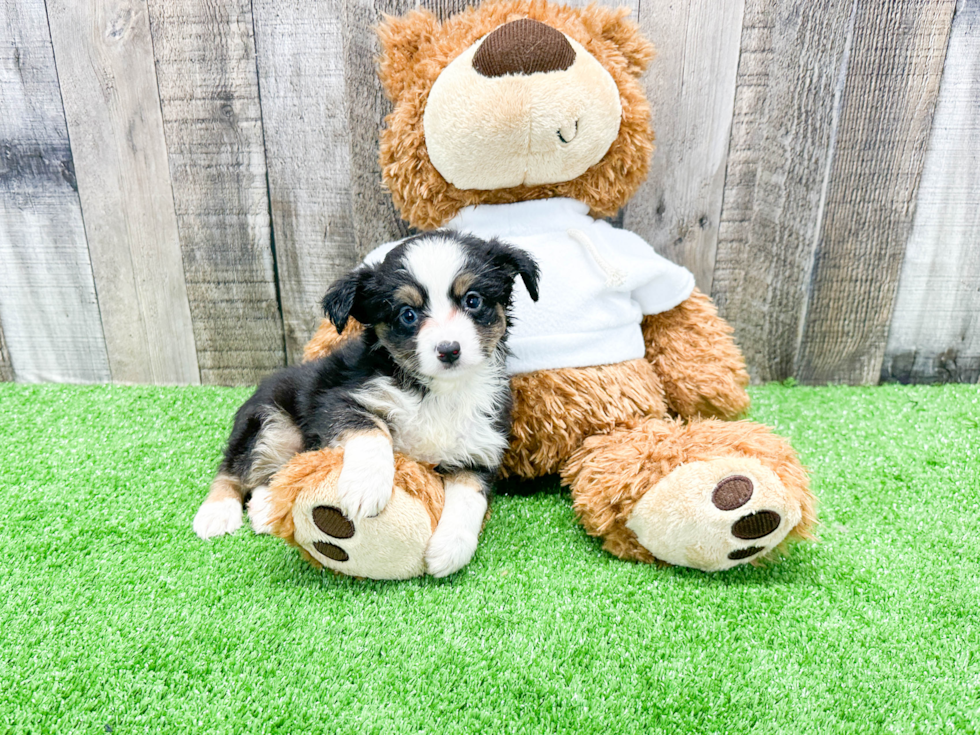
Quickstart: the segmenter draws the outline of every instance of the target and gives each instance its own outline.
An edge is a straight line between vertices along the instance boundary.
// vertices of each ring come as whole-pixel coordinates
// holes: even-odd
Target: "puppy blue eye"
[[[418,317],[417,312],[412,308],[407,306],[402,308],[399,314],[399,318],[402,323],[406,325],[411,325],[415,323]]]
[[[468,292],[464,298],[464,304],[467,309],[472,310],[478,310],[483,304],[483,299],[481,295],[475,292]]]

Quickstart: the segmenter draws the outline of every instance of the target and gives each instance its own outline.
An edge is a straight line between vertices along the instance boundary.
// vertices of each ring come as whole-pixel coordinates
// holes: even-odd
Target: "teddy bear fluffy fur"
[[[383,52],[379,62],[380,79],[394,106],[381,136],[380,154],[384,181],[403,217],[418,230],[439,227],[468,205],[507,203],[554,197],[570,197],[587,203],[594,218],[619,212],[645,179],[654,145],[649,108],[639,79],[653,57],[653,48],[622,10],[593,5],[576,9],[536,0],[503,0],[468,9],[440,24],[434,15],[422,9],[398,18],[387,18],[378,30]],[[794,508],[799,519],[782,542],[750,560],[754,562],[784,549],[786,540],[812,538],[816,507],[805,472],[789,444],[766,427],[740,419],[750,406],[746,390],[749,378],[729,325],[719,316],[709,297],[696,290],[687,300],[667,312],[644,317],[642,327],[646,353],[643,359],[601,366],[544,370],[515,376],[512,439],[503,467],[503,476],[529,479],[557,473],[570,489],[574,508],[587,532],[604,540],[604,549],[621,558],[646,562],[660,561],[627,525],[638,504],[668,503],[671,513],[699,513],[692,504],[715,486],[719,471],[728,467],[769,477],[782,506]],[[623,112],[619,135],[602,160],[573,181],[493,190],[462,190],[445,181],[428,158],[422,121],[428,93],[441,71],[466,48],[501,25],[517,18],[533,18],[554,27],[586,48],[612,76],[620,92]],[[318,561],[294,536],[295,499],[302,493],[320,493],[341,455],[331,449],[296,456],[281,472],[274,483],[273,532],[300,547],[312,562]],[[425,505],[434,529],[439,507],[438,479],[430,469],[400,457],[396,484]],[[352,323],[341,336],[326,319],[306,348],[305,358],[320,356],[361,326]],[[706,569],[693,550],[684,563]]]

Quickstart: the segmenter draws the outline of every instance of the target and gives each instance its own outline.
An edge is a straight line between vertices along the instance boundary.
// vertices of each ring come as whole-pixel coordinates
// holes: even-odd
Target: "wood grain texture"
[[[184,270],[202,383],[224,385],[253,384],[286,362],[272,250],[267,181],[250,0],[227,0],[218,4],[196,0],[149,0],[150,23]]]
[[[379,135],[387,115],[391,112],[392,104],[385,96],[376,72],[376,60],[381,51],[374,29],[386,14],[398,16],[415,8],[416,3],[409,0],[357,0],[343,3],[343,34],[345,111],[350,137],[350,186],[354,216],[353,221],[356,253],[361,258],[378,245],[407,236],[412,230],[400,216],[383,184],[379,159]]]
[[[661,254],[693,271],[699,288],[710,294],[723,195],[726,163],[732,119],[744,0],[654,3],[647,0],[639,5],[638,18],[643,33],[653,42],[658,52],[643,80],[650,101],[657,142],[648,179],[627,206],[622,226],[642,236]]]
[[[882,379],[904,382],[977,382],[980,377],[980,0],[960,0],[954,18],[938,101],[920,185],[914,223],[906,251],[882,371]]]
[[[746,0],[735,107],[712,292],[721,313],[731,322],[754,381],[781,380],[794,375],[827,176],[847,59],[847,44],[854,18],[855,0],[829,0],[803,4],[790,0]]]
[[[0,347],[0,379],[30,381],[99,382],[109,380],[109,366],[75,180],[73,164],[43,0],[0,0],[0,243],[0,314],[5,330]]]
[[[814,384],[832,383],[873,384],[879,380],[903,255],[910,232],[929,133],[933,117],[954,7],[954,0],[903,0],[889,4],[886,12],[878,4],[858,4],[830,176],[818,248],[811,279],[811,293],[799,352],[797,376],[802,382]]]
[[[121,382],[171,384],[199,383],[199,374],[178,235],[145,0],[48,0],[50,27],[76,169],[76,173],[113,380]]]
[[[332,281],[360,261],[355,241],[350,183],[351,171],[344,89],[343,17],[341,0],[311,3],[300,0],[253,0],[253,14],[275,248],[288,363],[301,361],[302,349],[321,319],[320,301]]]

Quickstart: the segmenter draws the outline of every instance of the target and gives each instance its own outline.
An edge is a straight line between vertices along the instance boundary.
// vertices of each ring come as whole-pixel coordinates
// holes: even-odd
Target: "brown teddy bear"
[[[502,0],[466,10],[442,23],[424,9],[386,20],[378,30],[383,48],[379,74],[394,107],[381,138],[383,178],[404,218],[419,230],[444,227],[500,238],[532,252],[541,266],[540,301],[516,297],[510,364],[514,401],[512,439],[502,474],[523,479],[559,473],[587,532],[604,540],[604,548],[620,558],[717,571],[771,555],[789,539],[809,539],[816,517],[806,475],[789,444],[762,425],[735,420],[748,409],[747,373],[729,327],[687,271],[657,256],[640,238],[598,219],[617,213],[645,179],[653,149],[649,110],[639,79],[654,53],[624,9],[570,8],[538,0]],[[430,468],[400,456],[391,503],[376,517],[354,524],[337,510],[334,497],[343,453],[329,449],[297,455],[274,479],[269,508],[258,509],[273,533],[300,547],[310,561],[350,575],[383,578],[449,574],[469,561],[469,556],[449,563],[427,557],[427,544],[439,522],[442,499],[440,481]],[[325,353],[359,325],[351,325],[341,336],[326,319],[305,351],[307,359]]]

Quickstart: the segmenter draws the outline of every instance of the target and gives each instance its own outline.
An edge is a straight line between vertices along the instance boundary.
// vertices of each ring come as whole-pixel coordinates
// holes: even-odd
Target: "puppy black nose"
[[[487,36],[474,56],[472,66],[480,74],[487,77],[496,77],[515,74],[526,75],[538,72],[561,71],[571,66],[575,59],[575,51],[564,35],[555,29],[541,22],[525,18],[516,20],[502,25]]]
[[[445,342],[438,344],[436,348],[439,361],[451,366],[459,359],[460,353],[460,344],[456,341],[450,342]]]

